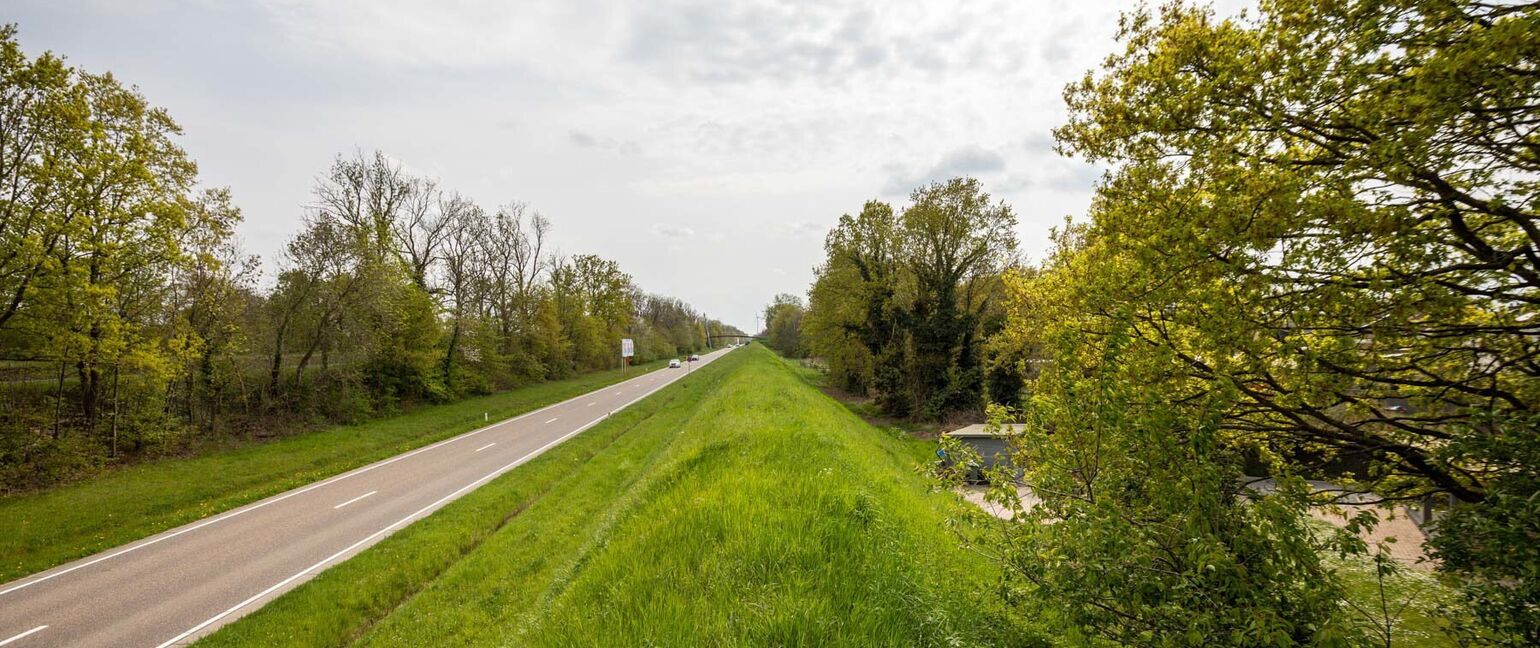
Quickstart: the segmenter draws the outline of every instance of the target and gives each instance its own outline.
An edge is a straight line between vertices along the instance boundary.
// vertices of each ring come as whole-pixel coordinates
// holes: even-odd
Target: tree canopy
[[[985,338],[1000,326],[1001,273],[1016,263],[1015,215],[1009,206],[991,198],[976,179],[960,178],[915,189],[910,205],[897,214],[885,202],[869,201],[857,215],[844,215],[826,238],[826,261],[817,271],[803,328],[806,348],[828,361],[832,372],[846,389],[873,392],[883,409],[893,415],[936,418],[958,411],[982,411],[985,398]]]
[[[1315,573],[1300,536],[1267,511],[1292,506],[1287,490],[1266,497],[1242,491],[1242,468],[1281,476],[1331,477],[1395,503],[1453,499],[1431,539],[1442,569],[1465,577],[1484,640],[1529,646],[1540,640],[1540,507],[1536,306],[1540,303],[1536,109],[1540,104],[1540,11],[1534,3],[1336,2],[1265,0],[1256,16],[1224,19],[1182,2],[1126,14],[1119,28],[1124,50],[1065,91],[1072,117],[1057,133],[1063,151],[1111,165],[1085,223],[1058,231],[1059,250],[1039,275],[1013,279],[1009,336],[1046,354],[1042,376],[1029,385],[1028,434],[1036,448],[1054,448],[1056,460],[1030,452],[1028,475],[1054,493],[1044,514],[1088,521],[1034,534],[1084,533],[1079,539],[1164,535],[1162,517],[1191,521],[1235,565],[1256,565],[1263,554]],[[1115,596],[1083,607],[1124,641],[1161,616]],[[1332,614],[1270,607],[1295,641],[1322,642]],[[1263,588],[1307,604],[1329,594],[1292,575],[1249,571],[1250,577],[1274,579]],[[1207,569],[1189,555],[1169,565],[1162,593]],[[1081,578],[1066,564],[1034,572],[1044,587]],[[1160,558],[1140,547],[1119,564]],[[1111,584],[1079,582],[1108,597],[1119,593]],[[1037,547],[1082,546],[1059,536]],[[1239,629],[1217,611],[1207,620]],[[1118,503],[1099,509],[1097,492]]]

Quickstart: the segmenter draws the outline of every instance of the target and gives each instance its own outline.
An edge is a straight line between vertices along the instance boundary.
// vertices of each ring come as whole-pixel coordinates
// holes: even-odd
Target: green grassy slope
[[[805,383],[770,352],[757,347],[734,353],[482,488],[206,639],[203,645],[433,645],[593,646],[598,645],[990,645],[1034,643],[986,597],[992,571],[984,560],[963,550],[944,522],[958,502],[949,494],[931,493],[915,468],[929,449],[874,429]]]
[[[81,482],[41,492],[0,498],[0,583],[8,581],[254,501],[485,425],[484,414],[495,422],[597,389],[663,366],[660,361],[621,374],[618,370],[594,373],[567,380],[550,382],[444,405],[420,408],[399,416],[319,431],[189,458],[173,458],[130,466]]]

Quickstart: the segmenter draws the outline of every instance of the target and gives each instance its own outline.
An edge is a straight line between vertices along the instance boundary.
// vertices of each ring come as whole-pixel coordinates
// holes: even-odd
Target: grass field
[[[1030,645],[1042,643],[989,599],[992,566],[964,549],[944,522],[961,504],[953,495],[930,492],[918,469],[932,448],[871,427],[810,386],[770,352],[757,346],[728,356],[466,496],[203,640],[203,646],[474,645],[563,646],[644,645],[912,646],[937,645]]]
[[[1354,557],[1345,561],[1328,557],[1328,564],[1338,569],[1350,601],[1345,612],[1365,629],[1378,645],[1388,645],[1403,648],[1456,648],[1459,644],[1446,630],[1450,618],[1469,614],[1455,584],[1448,579],[1420,569],[1402,568],[1379,578],[1372,559],[1365,557]]]
[[[174,527],[485,425],[484,414],[494,422],[570,398],[662,366],[658,361],[621,374],[618,370],[594,373],[567,380],[555,381],[439,406],[423,407],[398,416],[248,445],[191,458],[173,458],[134,465],[51,490],[0,498],[0,584]]]

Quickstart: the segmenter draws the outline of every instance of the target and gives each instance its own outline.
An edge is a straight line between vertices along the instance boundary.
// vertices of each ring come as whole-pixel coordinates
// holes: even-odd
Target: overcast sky
[[[380,0],[95,2],[59,0],[9,0],[0,20],[17,22],[21,44],[33,55],[50,49],[90,72],[111,71],[172,114],[186,130],[181,144],[198,162],[205,185],[229,185],[246,218],[239,236],[267,264],[297,227],[315,179],[338,153],[378,149],[488,207],[521,200],[550,217],[562,253],[593,253],[617,260],[645,290],[680,297],[706,313],[748,330],[774,292],[804,293],[821,258],[823,235],[839,217],[875,197],[901,204],[911,188],[930,180],[972,174],[1019,213],[1022,247],[1029,260],[1041,259],[1050,226],[1085,211],[1098,170],[1053,153],[1050,129],[1064,120],[1061,90],[1112,51],[1117,12],[1129,3],[1092,1],[943,2],[565,1],[549,2]]]

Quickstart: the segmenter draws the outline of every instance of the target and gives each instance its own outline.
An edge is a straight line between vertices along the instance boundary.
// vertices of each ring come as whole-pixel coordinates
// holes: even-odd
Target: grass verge
[[[572,379],[548,382],[449,404],[424,407],[393,417],[328,429],[189,458],[171,458],[138,464],[54,489],[0,498],[0,584],[91,554],[135,540],[486,425],[484,415],[492,421],[502,420],[597,389],[663,366],[662,361],[631,369],[623,376],[619,370],[591,373]]]
[[[944,522],[960,503],[952,495],[932,492],[916,468],[929,448],[875,429],[808,385],[768,351],[756,347],[730,355],[498,479],[205,639],[204,646],[469,645],[572,646],[609,645],[1003,645],[1039,642],[987,596],[994,568],[963,548]]]

